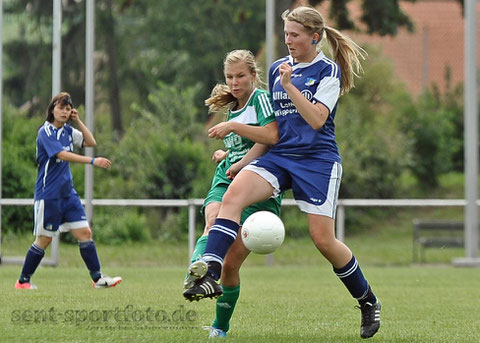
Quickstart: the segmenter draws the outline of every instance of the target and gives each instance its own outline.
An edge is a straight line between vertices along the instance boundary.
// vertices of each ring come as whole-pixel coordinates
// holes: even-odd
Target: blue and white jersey
[[[335,129],[334,120],[341,88],[341,72],[339,66],[320,52],[311,63],[294,63],[293,58],[289,56],[278,60],[272,64],[269,74],[269,88],[273,101],[274,109],[279,131],[279,142],[271,147],[270,151],[281,154],[303,156],[301,155],[317,156],[323,160],[342,163],[335,138]],[[319,130],[314,130],[301,116],[281,84],[279,66],[284,62],[289,63],[293,69],[291,80],[292,84],[312,103],[320,102],[328,108],[330,113],[324,125]]]
[[[39,129],[36,144],[36,158],[38,169],[34,195],[34,200],[64,198],[76,193],[73,184],[73,179],[68,162],[59,159],[55,156],[62,151],[66,151],[73,152],[74,146],[83,147],[83,133],[67,124],[60,128],[57,128],[52,124],[46,121],[43,126]]]

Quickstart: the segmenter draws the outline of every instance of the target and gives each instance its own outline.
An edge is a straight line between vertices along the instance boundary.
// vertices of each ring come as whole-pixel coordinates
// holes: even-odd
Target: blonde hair
[[[216,112],[223,111],[236,105],[237,101],[226,84],[217,84],[212,90],[210,97],[205,100],[205,105],[209,107],[209,112]],[[260,70],[257,66],[255,58],[252,52],[248,50],[233,50],[227,54],[223,63],[225,69],[229,65],[241,62],[245,63],[250,73],[255,76],[254,83],[255,87],[262,87],[264,84],[260,76]]]
[[[353,40],[339,31],[326,25],[322,16],[317,10],[312,7],[306,6],[300,6],[291,11],[287,10],[282,13],[282,19],[296,22],[300,24],[311,34],[318,33],[321,41],[325,34],[332,51],[334,60],[340,65],[341,75],[342,93],[348,93],[350,89],[354,87],[354,76],[358,77],[363,71],[360,61],[360,58],[364,60],[367,55],[366,51],[355,43]]]

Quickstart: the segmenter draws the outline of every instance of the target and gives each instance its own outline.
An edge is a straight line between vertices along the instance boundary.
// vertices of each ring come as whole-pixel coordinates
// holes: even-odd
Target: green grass
[[[192,303],[185,302],[180,294],[185,267],[104,267],[108,273],[123,276],[124,282],[115,288],[106,290],[93,290],[85,268],[40,268],[34,278],[40,289],[36,291],[21,291],[12,289],[19,272],[20,266],[1,266],[0,271],[0,329],[2,342],[98,342],[207,342],[206,335],[201,326],[210,324],[214,314],[214,302],[210,300]],[[242,294],[232,321],[228,341],[233,342],[360,342],[359,333],[360,312],[354,308],[355,302],[327,265],[317,266],[247,266],[242,272]],[[480,274],[471,270],[444,266],[385,267],[365,266],[364,272],[382,301],[383,305],[381,330],[371,342],[478,342],[480,319],[478,315],[478,289]],[[124,314],[126,308],[128,315],[126,320]]]

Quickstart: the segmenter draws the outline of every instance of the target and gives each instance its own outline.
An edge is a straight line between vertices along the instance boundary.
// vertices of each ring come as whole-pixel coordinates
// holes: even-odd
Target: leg
[[[112,278],[108,276],[101,273],[101,269],[99,260],[95,244],[92,238],[92,230],[88,227],[84,227],[77,229],[72,229],[71,231],[73,235],[77,240],[79,244],[80,254],[86,265],[90,273],[95,288],[113,287],[122,281],[122,277],[116,277]]]
[[[205,206],[205,226],[204,231],[202,236],[198,238],[194,250],[192,254],[191,263],[187,270],[187,274],[184,281],[184,289],[186,290],[194,286],[195,281],[204,277],[207,271],[208,266],[206,262],[200,259],[204,253],[207,242],[208,236],[209,231],[215,220],[218,214],[221,204],[221,202],[212,202]]]
[[[44,256],[46,248],[48,247],[52,240],[52,237],[42,236],[37,236],[34,242],[29,249],[26,256],[20,277],[19,278],[16,283],[15,288],[20,289],[36,289],[37,287],[32,283],[30,281],[31,276],[34,274],[37,268]]]
[[[204,253],[207,240],[207,237],[211,227],[214,223],[215,219],[216,219],[219,212],[221,206],[221,202],[211,202],[205,206],[205,224],[204,231],[201,237],[197,240],[195,248],[193,252],[191,261],[192,263],[199,259]]]
[[[247,170],[243,170],[236,177],[224,195],[221,207],[218,216],[210,230],[203,260],[208,263],[208,270],[207,275],[200,280],[195,286],[186,290],[183,294],[189,301],[202,299],[206,297],[211,298],[220,296],[223,292],[221,288],[216,281],[220,278],[223,261],[226,255],[228,250],[235,240],[237,236],[241,214],[244,208],[254,203],[267,199],[273,192],[273,187],[264,179],[257,174]]]
[[[213,328],[221,330],[226,333],[229,329],[229,323],[234,311],[238,299],[240,294],[240,276],[239,272],[242,265],[250,252],[243,244],[241,237],[237,237],[237,238],[228,252],[225,259],[222,272],[221,279],[223,290],[223,295],[217,299],[216,310],[216,317],[212,325]]]
[[[334,219],[326,216],[312,214],[308,214],[309,226],[310,234],[315,245],[322,254],[332,265],[336,274],[341,280],[354,298],[356,298],[359,302],[362,313],[361,336],[363,338],[371,337],[378,331],[380,324],[380,313],[381,305],[375,296],[363,274],[357,261],[350,250],[346,245],[335,238],[334,229]]]
[[[340,268],[346,265],[352,258],[352,253],[348,247],[342,242],[336,239],[334,229],[334,219],[322,215],[308,214],[309,228],[310,235],[316,247],[328,261],[332,264],[334,268]]]
[[[228,250],[235,240],[238,232],[241,215],[243,209],[250,205],[264,200],[271,196],[273,192],[273,188],[270,183],[256,173],[248,170],[242,170],[236,177],[228,189],[223,198],[221,207],[216,220],[210,231],[205,252],[205,259],[209,264],[209,272],[214,279],[218,280],[221,274],[221,267],[224,258]]]

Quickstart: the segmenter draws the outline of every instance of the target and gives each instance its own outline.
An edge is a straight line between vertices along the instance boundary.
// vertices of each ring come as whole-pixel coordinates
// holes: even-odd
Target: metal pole
[[[53,33],[52,42],[52,98],[56,95],[61,92],[61,51],[62,47],[61,42],[61,34],[62,12],[62,5],[61,0],[54,0],[53,5],[53,24],[52,35]],[[52,239],[51,251],[53,263],[54,266],[58,265],[59,255],[59,237],[57,236]]]
[[[275,22],[274,18],[275,8],[275,0],[266,0],[266,59],[266,66],[267,84],[268,82],[268,75],[269,69],[275,58],[274,53],[274,36],[275,38],[274,30],[274,26]]]
[[[189,211],[188,230],[188,237],[189,261],[191,260],[193,251],[194,250],[195,240],[195,230],[196,212],[196,208],[195,203],[189,200],[188,211]]]
[[[465,174],[465,196],[467,203],[465,209],[465,249],[466,257],[463,259],[454,259],[453,263],[456,265],[473,266],[480,266],[480,260],[477,256],[478,252],[478,208],[476,204],[478,196],[478,112],[477,81],[477,0],[465,0],[464,4],[465,16],[465,61],[464,120],[464,124]]]
[[[274,18],[275,6],[275,0],[266,0],[266,39],[265,37],[266,45],[266,75],[267,85],[269,81],[268,79],[270,67],[274,61],[274,26],[275,22]],[[274,261],[273,254],[268,254],[266,258],[267,260],[266,262],[268,266],[272,266]]]
[[[465,150],[466,158],[465,173],[466,177],[465,188],[467,203],[465,214],[466,218],[465,223],[466,236],[465,242],[466,256],[472,258],[477,257],[478,247],[478,208],[475,203],[478,197],[478,116],[477,83],[477,23],[477,11],[476,0],[465,0],[465,31],[466,35],[465,44],[465,89],[464,93],[465,109]]]
[[[3,58],[3,1],[0,1],[0,201],[2,198],[2,157],[3,149],[2,151],[3,145],[2,146],[3,138],[2,134],[3,130],[3,126],[2,124],[3,120],[2,111],[3,98],[2,100],[3,92],[3,66],[2,62]],[[0,265],[2,261],[1,241],[2,243],[2,208],[0,203]]]
[[[61,0],[54,0],[53,7],[53,26],[52,49],[52,97],[58,94],[61,90],[61,31],[62,13]]]
[[[85,91],[86,126],[94,133],[94,122],[93,118],[94,106],[94,63],[93,59],[94,47],[94,30],[95,0],[87,0],[86,3],[86,70]],[[93,207],[92,203],[93,197],[93,186],[94,182],[93,175],[93,166],[88,163],[85,167],[85,207],[87,218],[92,228],[93,224]],[[93,148],[85,148],[85,155],[92,157],[93,155]]]

